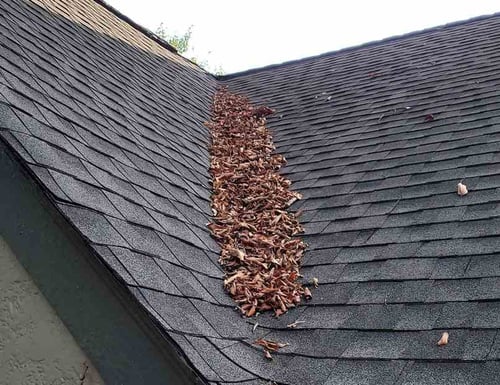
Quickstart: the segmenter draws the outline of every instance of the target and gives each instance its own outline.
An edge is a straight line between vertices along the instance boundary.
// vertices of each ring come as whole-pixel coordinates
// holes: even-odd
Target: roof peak
[[[282,62],[249,69],[228,74],[216,76],[217,80],[227,80],[241,76],[265,71],[309,61],[346,52],[355,51],[361,49],[375,46],[394,41],[402,40],[408,38],[431,32],[453,27],[485,20],[496,17],[500,17],[500,12],[496,12],[496,13],[478,16],[447,23],[406,33],[395,35],[380,39],[367,42],[352,46],[342,48],[298,59],[289,60]]]
[[[218,80],[227,80],[241,76],[255,73],[295,64],[333,55],[379,45],[389,42],[400,40],[414,36],[443,29],[462,25],[500,16],[500,11],[492,14],[483,15],[451,22],[415,31],[391,36],[384,38],[363,43],[326,52],[319,54],[296,59],[288,60],[280,63],[276,63],[223,75],[219,75],[211,74]],[[104,0],[93,0],[98,4],[102,6],[119,18],[130,25],[149,38],[170,51],[181,56],[178,52],[176,48],[147,28],[142,26],[109,4]],[[187,58],[184,59],[191,61]]]
[[[109,4],[104,0],[95,0],[93,1],[105,8],[116,16],[136,29],[160,45],[172,52],[178,54],[177,49],[166,41],[158,36],[153,32],[137,23],[127,16]]]

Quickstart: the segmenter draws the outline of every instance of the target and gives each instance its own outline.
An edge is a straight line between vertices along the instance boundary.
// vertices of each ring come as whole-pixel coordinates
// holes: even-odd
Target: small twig
[[[305,321],[300,321],[298,320],[294,322],[287,325],[287,328],[295,328],[299,325],[307,322]]]

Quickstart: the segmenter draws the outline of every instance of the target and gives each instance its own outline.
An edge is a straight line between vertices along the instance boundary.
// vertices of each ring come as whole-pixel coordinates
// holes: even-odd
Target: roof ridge
[[[354,51],[365,48],[380,45],[386,43],[400,40],[430,32],[476,22],[496,17],[500,17],[500,12],[496,12],[491,14],[483,15],[451,22],[406,33],[396,35],[355,45],[302,58],[284,61],[284,62],[267,65],[261,67],[253,68],[228,74],[215,76],[217,80],[222,81],[237,78],[241,76],[247,75],[283,67],[313,60],[346,52]]]
[[[120,19],[128,24],[161,46],[165,48],[171,52],[181,57],[185,60],[195,65],[208,74],[215,76],[203,68],[197,63],[190,59],[180,54],[176,48],[165,40],[157,35],[146,27],[144,27],[130,18],[108,3],[104,0],[94,0],[94,2],[100,5]]]
[[[158,36],[153,32],[137,23],[114,7],[109,4],[104,0],[95,0],[93,1],[102,6],[113,14],[139,31],[165,48],[174,53],[178,54],[177,49],[166,41]]]

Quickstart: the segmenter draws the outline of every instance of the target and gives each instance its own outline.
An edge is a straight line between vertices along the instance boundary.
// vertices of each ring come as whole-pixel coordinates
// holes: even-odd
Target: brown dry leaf
[[[270,351],[271,352],[275,352],[284,347],[288,346],[290,344],[286,343],[280,343],[276,341],[260,338],[253,342],[256,344],[262,346],[266,350]]]
[[[312,294],[309,289],[310,288],[305,287],[304,290],[304,294],[305,298],[309,300],[312,299]]]
[[[269,359],[270,360],[274,359],[273,358],[271,354],[268,350],[264,350],[264,354],[265,358]]]
[[[427,114],[424,118],[424,122],[429,122],[434,120],[435,118],[433,114]]]
[[[275,112],[274,110],[266,106],[262,106],[255,109],[254,109],[253,113],[256,118],[266,117],[267,116]]]
[[[441,337],[439,341],[437,343],[438,346],[443,346],[448,344],[449,333],[448,332],[444,332]]]
[[[467,186],[461,182],[457,184],[457,192],[459,196],[463,196],[467,194],[468,192]]]
[[[314,277],[312,280],[312,283],[316,289],[319,285],[319,281],[318,278]]]
[[[265,117],[275,111],[267,107],[254,108],[246,98],[231,93],[221,88],[214,97],[212,120],[205,124],[211,131],[210,166],[213,192],[211,205],[215,217],[208,226],[221,248],[220,262],[226,273],[224,285],[244,315],[250,317],[258,312],[273,310],[279,316],[297,305],[306,292],[298,280],[300,263],[306,244],[296,236],[304,231],[296,215],[287,211],[288,206],[298,199],[302,198],[301,194],[290,190],[291,182],[280,174],[279,170],[286,162],[284,157],[275,153],[271,135],[265,124]]]
[[[254,306],[253,305],[247,313],[246,316],[249,317],[253,317],[251,316],[255,315],[256,311],[256,307]]]

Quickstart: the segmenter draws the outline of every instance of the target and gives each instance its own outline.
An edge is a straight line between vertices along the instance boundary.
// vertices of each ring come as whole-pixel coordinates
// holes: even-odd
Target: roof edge
[[[201,69],[201,70],[217,79],[215,75],[211,73],[192,60],[180,54],[176,48],[150,30],[142,26],[109,4],[104,0],[94,0],[94,2],[100,5],[120,19],[130,25],[137,30],[142,33],[147,37],[154,41],[171,52],[179,56],[183,59]]]
[[[156,42],[157,43],[170,51],[179,55],[180,55],[175,47],[170,44],[166,41],[158,36],[153,32],[137,23],[114,7],[109,4],[104,0],[94,0],[94,2],[100,5],[112,13],[120,19],[130,25],[137,30]]]
[[[495,12],[495,13],[473,17],[468,19],[464,19],[426,28],[419,30],[392,36],[372,41],[319,54],[298,59],[295,59],[250,69],[223,75],[217,75],[216,78],[219,81],[229,80],[243,76],[287,66],[292,65],[342,53],[375,46],[393,41],[396,41],[430,32],[437,31],[445,28],[449,28],[474,22],[484,20],[495,17],[500,17],[500,12]]]
[[[0,196],[8,198],[0,200],[3,217],[0,221],[0,233],[14,251],[16,256],[77,342],[95,365],[107,384],[109,378],[116,379],[121,385],[134,384],[147,373],[146,384],[164,384],[163,378],[173,378],[180,384],[205,385],[205,379],[191,362],[183,350],[113,271],[113,267],[102,258],[91,243],[62,211],[47,188],[4,136],[0,135],[0,179],[9,181],[8,190],[0,188]],[[133,361],[137,372],[127,382],[120,365],[125,360]],[[26,208],[20,216],[15,209],[17,202]],[[78,298],[78,305],[71,306],[70,298]],[[15,197],[16,204],[8,197]],[[119,355],[111,354],[115,351],[120,351]]]

